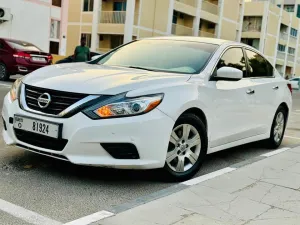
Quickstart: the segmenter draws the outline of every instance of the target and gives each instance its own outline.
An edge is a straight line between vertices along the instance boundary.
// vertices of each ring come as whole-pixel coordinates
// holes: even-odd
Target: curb
[[[299,146],[300,145],[293,145],[293,146],[281,148],[255,157],[248,160],[243,161],[213,172],[182,182],[156,192],[150,194],[145,196],[140,197],[125,203],[112,207],[106,209],[79,219],[65,224],[66,225],[84,225],[99,224],[100,221],[106,218],[118,215],[118,214],[153,201],[170,195],[186,189],[193,185],[199,184],[200,183],[231,172],[238,169],[270,157],[281,153]]]

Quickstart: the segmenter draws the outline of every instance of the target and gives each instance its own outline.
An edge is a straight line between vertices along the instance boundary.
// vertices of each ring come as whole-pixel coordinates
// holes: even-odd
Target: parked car
[[[8,80],[10,76],[16,74],[25,75],[45,66],[52,64],[52,60],[53,58],[51,54],[44,52],[36,46],[30,43],[23,41],[10,39],[0,38],[0,80]]]
[[[299,91],[300,87],[300,77],[296,77],[294,78],[293,78],[289,80],[291,84],[293,89],[298,89]]]
[[[69,56],[60,60],[58,60],[55,64],[69,63],[73,63],[73,61],[74,55],[70,55],[72,56]],[[104,53],[91,52],[90,54],[91,56],[91,60],[93,60],[98,59],[96,58],[100,56]]]
[[[133,41],[113,50],[108,54],[93,62],[46,67],[16,81],[5,98],[2,113],[4,124],[3,138],[8,145],[15,145],[34,152],[81,165],[98,166],[126,169],[142,169],[163,168],[169,176],[178,180],[190,179],[199,169],[207,154],[255,141],[264,140],[269,148],[278,148],[282,142],[292,102],[291,87],[261,53],[250,46],[225,40],[195,37],[160,37]]]

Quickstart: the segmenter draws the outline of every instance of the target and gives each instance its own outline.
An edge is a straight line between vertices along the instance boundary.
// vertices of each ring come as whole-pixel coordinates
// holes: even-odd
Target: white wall
[[[0,37],[4,37],[9,38],[23,40],[34,44],[43,50],[43,51],[48,52],[49,50],[50,24],[51,22],[51,7],[45,3],[49,0],[43,0],[44,4],[22,0],[0,0],[0,7],[10,8],[12,13],[13,17],[12,21],[0,24]],[[56,12],[52,12],[54,14],[59,14]]]

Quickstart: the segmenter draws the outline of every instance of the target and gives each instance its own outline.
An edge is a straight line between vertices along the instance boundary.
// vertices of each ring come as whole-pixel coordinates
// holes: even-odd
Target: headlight
[[[128,98],[123,95],[115,96],[104,101],[94,105],[88,108],[83,111],[87,116],[93,119],[108,118],[120,117],[133,116],[147,113],[155,108],[162,102],[163,98],[163,94],[155,94],[157,95],[152,95],[133,98]]]
[[[12,102],[14,102],[17,98],[18,100],[20,88],[22,79],[23,79],[23,77],[18,79],[13,83],[13,84],[10,90],[10,97]]]

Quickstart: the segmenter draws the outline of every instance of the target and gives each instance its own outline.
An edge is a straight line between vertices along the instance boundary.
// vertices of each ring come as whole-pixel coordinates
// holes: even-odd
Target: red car
[[[43,51],[34,45],[30,43],[22,41],[2,38],[0,38],[0,80],[9,80],[10,75],[14,75],[18,74],[25,75],[35,70],[48,65],[52,64],[53,58],[51,54],[43,52]]]

